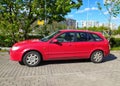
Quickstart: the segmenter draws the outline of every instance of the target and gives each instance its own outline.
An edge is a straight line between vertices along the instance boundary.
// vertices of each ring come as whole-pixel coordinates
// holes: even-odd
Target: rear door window
[[[86,41],[90,41],[90,35],[86,32],[77,32],[76,35],[76,41],[79,42]]]

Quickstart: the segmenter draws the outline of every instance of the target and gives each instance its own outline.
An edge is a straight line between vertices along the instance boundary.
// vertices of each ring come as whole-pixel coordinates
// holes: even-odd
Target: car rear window
[[[94,33],[91,34],[95,41],[102,41],[103,39],[101,37],[96,34],[92,34]]]

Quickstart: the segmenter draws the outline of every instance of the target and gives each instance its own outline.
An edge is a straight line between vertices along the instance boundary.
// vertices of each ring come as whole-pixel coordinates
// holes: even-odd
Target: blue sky
[[[77,20],[79,22],[83,20],[84,21],[88,20],[99,21],[101,23],[108,23],[108,17],[109,15],[105,7],[104,6],[104,2],[103,4],[104,0],[83,0],[83,4],[78,10],[74,9],[71,9],[73,10],[69,13],[68,14],[66,17],[67,18],[71,18]],[[120,15],[119,13],[118,17],[114,18],[113,16],[112,21],[113,24],[114,22],[117,26],[120,25]],[[99,10],[98,9],[97,2],[99,2],[102,6],[102,12]]]

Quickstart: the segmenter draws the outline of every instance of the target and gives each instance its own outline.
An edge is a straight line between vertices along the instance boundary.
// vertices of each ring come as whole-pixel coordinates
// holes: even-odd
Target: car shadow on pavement
[[[58,60],[48,61],[44,61],[38,66],[42,66],[52,64],[68,64],[77,63],[81,63],[79,62],[84,63],[91,62],[90,59],[79,59],[75,60]],[[103,63],[105,62],[112,61],[118,58],[113,54],[109,54],[108,56],[104,58]]]
[[[85,62],[86,63],[91,61],[88,59],[77,59],[75,60],[56,60],[48,61],[44,61],[39,65],[42,66],[52,64],[67,64],[78,63],[82,62],[83,64]]]
[[[114,60],[118,58],[113,54],[109,54],[108,56],[104,58],[103,62],[113,61]]]

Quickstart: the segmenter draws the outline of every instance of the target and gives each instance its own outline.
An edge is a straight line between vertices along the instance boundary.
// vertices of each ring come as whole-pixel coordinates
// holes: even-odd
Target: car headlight
[[[12,50],[18,50],[20,48],[18,46],[14,46],[13,45]]]

